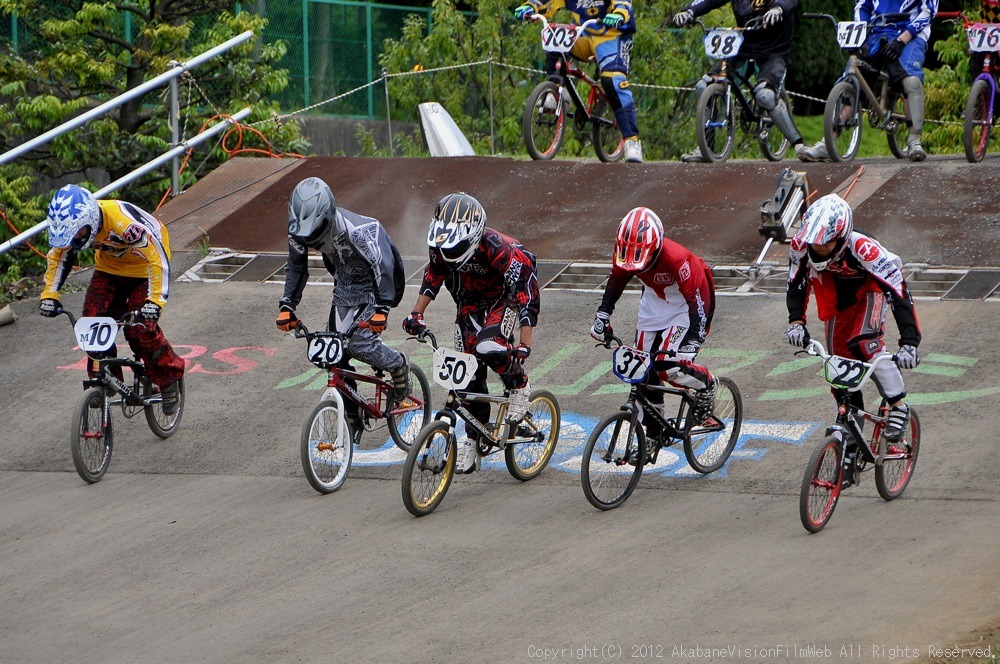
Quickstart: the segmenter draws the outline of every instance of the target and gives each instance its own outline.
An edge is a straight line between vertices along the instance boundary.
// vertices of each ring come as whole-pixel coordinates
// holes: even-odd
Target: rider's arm
[[[714,9],[719,8],[727,4],[729,4],[730,0],[694,0],[685,7],[685,9],[691,9],[695,16],[701,16],[706,14]]]
[[[308,249],[294,240],[289,236],[288,240],[289,250],[288,259],[285,271],[284,293],[279,303],[286,304],[294,309],[299,303],[308,278]]]
[[[540,291],[535,270],[534,257],[521,246],[518,242],[491,229],[486,229],[481,246],[485,250],[488,263],[501,274],[504,287],[504,298],[506,302],[515,304],[518,309],[520,326],[536,326],[540,306]]]
[[[603,294],[601,303],[597,311],[605,313],[610,317],[613,313],[616,305],[621,296],[632,277],[633,273],[624,270],[616,266],[613,266]]]
[[[520,328],[519,335],[519,342],[524,345],[531,347],[532,345],[533,331],[534,327],[529,325],[525,325]]]
[[[59,291],[71,272],[77,252],[70,249],[51,248],[47,255],[47,267],[44,277],[44,289],[39,299],[52,299],[59,300]]]
[[[373,219],[366,224],[357,225],[355,230],[350,233],[350,242],[363,244],[358,249],[357,253],[368,263],[371,269],[374,288],[375,304],[390,306],[395,298],[395,255],[389,236],[380,223]]]
[[[854,9],[854,20],[869,23],[873,15],[874,5],[873,0],[857,0]]]
[[[937,12],[938,0],[920,0],[919,5],[919,9],[914,18],[911,10],[911,19],[904,32],[897,38],[905,44],[915,38],[927,29]]]
[[[907,287],[903,273],[903,264],[900,257],[886,249],[873,238],[854,231],[851,236],[848,250],[853,258],[865,269],[887,297],[891,306],[893,315],[900,333],[900,344],[918,346],[921,340],[921,334],[913,301]]]
[[[805,246],[793,240],[789,254],[789,271],[786,295],[786,303],[790,324],[799,323],[805,324],[810,285],[809,280],[809,269]]]
[[[429,261],[425,269],[421,285],[419,291],[418,304],[421,300],[421,298],[426,297],[428,301],[435,299],[442,286],[447,275],[447,268],[436,249],[429,249]]]
[[[714,286],[708,273],[709,269],[700,258],[680,245],[664,238],[661,249],[670,271],[674,275],[678,288],[688,307],[689,325],[680,345],[684,346],[690,342],[704,343],[711,320],[711,304],[714,300]]]
[[[160,239],[153,233],[147,232],[149,242],[139,249],[140,253],[145,257],[148,267],[148,300],[162,307],[165,305],[169,292],[170,271],[169,254]]]

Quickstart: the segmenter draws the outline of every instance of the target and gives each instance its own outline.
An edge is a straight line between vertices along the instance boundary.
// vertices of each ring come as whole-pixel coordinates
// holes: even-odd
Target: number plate
[[[309,340],[307,351],[307,356],[310,362],[319,367],[326,369],[337,365],[343,357],[343,341],[338,337],[314,337]]]
[[[75,322],[74,333],[80,348],[86,352],[99,352],[106,351],[114,345],[119,329],[119,325],[112,317],[81,317]]]
[[[976,23],[968,27],[967,32],[970,52],[994,52],[1000,50],[1000,25],[996,24],[990,24]]]
[[[732,58],[738,54],[743,41],[743,36],[741,31],[729,28],[713,28],[704,38],[704,44],[706,55],[711,58],[716,59],[727,59]]]
[[[556,53],[569,53],[573,47],[579,36],[580,32],[579,26],[568,24],[549,23],[543,30],[541,35],[543,50]]]
[[[864,362],[839,356],[831,356],[829,360],[824,363],[824,369],[825,379],[836,387],[847,389],[857,388],[862,382],[870,366]]]
[[[865,22],[853,21],[843,21],[838,23],[837,30],[837,40],[841,48],[848,49],[853,49],[860,48],[864,42],[867,35],[867,25]]]
[[[464,389],[473,379],[478,367],[478,361],[476,356],[439,347],[433,354],[433,377],[436,383],[449,390],[457,390]]]
[[[622,346],[614,349],[612,360],[614,374],[624,382],[632,384],[644,383],[651,366],[651,359],[650,354],[628,346]]]

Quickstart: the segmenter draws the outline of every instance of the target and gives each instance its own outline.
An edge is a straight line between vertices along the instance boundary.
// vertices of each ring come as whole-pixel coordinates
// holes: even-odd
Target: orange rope
[[[21,231],[17,229],[2,210],[0,210],[0,215],[14,233],[16,235],[20,233]],[[41,253],[40,251],[36,249],[34,245],[27,241],[25,243],[34,253],[43,258],[46,258],[46,254]]]
[[[859,166],[859,168],[853,179],[845,191],[842,197],[846,200],[854,186],[855,186],[860,179],[865,169],[865,165]]]

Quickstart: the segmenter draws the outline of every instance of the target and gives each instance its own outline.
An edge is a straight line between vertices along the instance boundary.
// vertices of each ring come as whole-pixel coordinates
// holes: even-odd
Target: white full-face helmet
[[[47,210],[49,242],[51,247],[63,249],[70,247],[75,250],[83,250],[90,247],[101,225],[101,214],[97,201],[89,191],[77,185],[69,184],[59,189],[52,198]]]
[[[808,259],[813,268],[819,271],[825,270],[830,263],[839,259],[846,248],[848,239],[853,230],[853,214],[851,206],[843,199],[834,193],[822,197],[809,206],[803,218],[801,227],[794,237],[794,242],[808,245]],[[838,240],[832,252],[826,256],[817,255],[811,245],[823,245],[835,240]]]
[[[467,262],[478,246],[484,234],[486,221],[486,212],[477,199],[463,192],[448,194],[439,202],[430,223],[427,240],[428,246],[439,250],[442,258],[446,261],[460,266]]]

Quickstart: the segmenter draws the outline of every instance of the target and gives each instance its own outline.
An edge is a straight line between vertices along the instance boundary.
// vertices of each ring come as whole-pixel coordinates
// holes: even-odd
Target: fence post
[[[176,147],[180,142],[179,101],[177,77],[169,80],[169,97],[168,122],[171,133],[171,148]],[[179,159],[176,155],[171,161],[171,195],[176,196],[180,193],[179,176]],[[167,64],[171,69],[180,65],[177,61],[172,60]]]
[[[16,14],[11,14],[12,45],[14,53],[19,53],[18,18]]]
[[[489,101],[490,123],[490,136],[491,156],[495,156],[494,125],[494,108],[493,85],[493,60],[492,53],[490,53],[488,58],[489,68]]]
[[[302,23],[303,65],[303,91],[304,95],[303,102],[303,106],[310,106],[310,84],[309,61],[309,32],[308,9],[308,0],[302,0]]]
[[[366,47],[367,81],[373,80],[374,67],[373,62],[373,47],[372,24],[372,8],[370,3],[366,3],[365,7],[366,11]],[[374,93],[373,88],[369,87],[368,92],[368,115],[369,119],[374,119]],[[383,68],[383,76],[386,72]]]
[[[391,124],[391,119],[390,98],[388,88],[389,77],[387,68],[383,67],[382,70],[382,78],[384,83],[386,102],[386,112],[389,140],[390,154],[394,157],[394,149]]]

